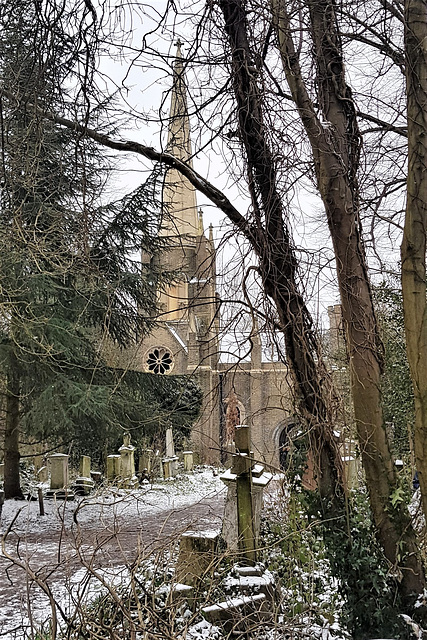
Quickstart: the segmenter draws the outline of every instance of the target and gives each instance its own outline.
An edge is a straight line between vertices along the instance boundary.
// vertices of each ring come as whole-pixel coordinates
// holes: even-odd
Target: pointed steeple
[[[203,237],[204,233],[203,213],[203,212],[201,208],[199,208],[198,213],[198,234]]]
[[[180,237],[197,236],[199,231],[199,224],[195,189],[176,169],[168,169],[165,179],[163,191],[164,221],[161,231],[161,235]],[[190,125],[187,100],[187,91],[184,64],[181,51],[181,42],[178,40],[176,55],[173,67],[173,83],[171,95],[171,102],[168,134],[167,151],[192,166],[192,154],[190,136]]]

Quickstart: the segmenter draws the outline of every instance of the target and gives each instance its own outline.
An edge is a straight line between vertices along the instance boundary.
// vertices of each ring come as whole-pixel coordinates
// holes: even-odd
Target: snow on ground
[[[191,475],[181,476],[174,480],[144,485],[140,489],[128,490],[111,487],[102,490],[88,497],[78,498],[74,501],[44,500],[45,515],[40,517],[38,501],[27,502],[11,500],[5,501],[0,524],[0,534],[4,533],[14,518],[13,531],[19,534],[26,534],[47,531],[51,532],[69,528],[75,520],[84,527],[91,526],[110,526],[113,521],[128,521],[134,518],[182,508],[217,495],[225,491],[225,487],[213,470],[209,468]]]
[[[207,468],[193,474],[173,480],[155,483],[132,491],[109,487],[101,489],[94,495],[67,502],[63,501],[45,500],[45,516],[40,516],[38,502],[6,501],[0,523],[0,534],[5,534],[12,523],[11,531],[6,540],[5,551],[28,564],[48,583],[55,600],[69,616],[78,607],[91,602],[100,594],[129,584],[132,553],[126,556],[126,544],[134,554],[137,549],[135,541],[145,523],[156,523],[160,529],[166,520],[177,537],[186,528],[184,515],[196,506],[196,526],[209,529],[218,524],[218,518],[205,517],[206,509],[199,509],[197,505],[212,504],[225,494],[225,487],[214,470]],[[9,573],[15,583],[6,590],[8,559],[0,552],[0,640],[36,640],[34,630],[47,623],[52,613],[47,596],[26,577],[24,571],[13,568]],[[302,640],[343,640],[346,636],[334,625],[327,623],[322,627],[308,619],[299,621],[299,633],[294,636]],[[182,636],[182,640],[224,640],[221,629],[203,620],[191,625]],[[97,539],[108,533],[123,532],[125,545],[111,563],[111,550],[105,554],[105,564],[98,559],[106,550],[96,556]],[[260,628],[259,640],[287,640],[290,630],[281,618],[275,628]],[[269,509],[273,509],[279,493],[281,503],[285,495],[279,476],[270,485],[265,496],[265,504]],[[77,533],[77,523],[83,534],[79,543],[80,563],[76,562],[76,548],[72,548],[72,536],[67,538],[67,532]],[[164,551],[166,582],[170,566],[168,551]],[[144,567],[148,566],[148,572],[144,571],[148,581],[152,556],[145,556]],[[85,558],[97,560],[97,564],[84,566],[80,561]],[[19,583],[21,594],[13,593]],[[53,573],[49,573],[51,561]],[[58,550],[58,539],[62,548]]]
[[[156,521],[157,514],[159,529],[170,513],[172,519],[179,510],[186,512],[186,507],[200,503],[206,504],[224,494],[226,488],[212,468],[206,468],[170,481],[149,484],[132,491],[112,487],[101,489],[96,494],[71,501],[44,500],[45,515],[40,517],[38,500],[26,502],[11,500],[5,501],[0,524],[0,535],[8,533],[4,550],[16,559],[28,564],[41,576],[46,576],[46,567],[51,562],[55,572],[47,580],[56,601],[69,613],[78,602],[88,602],[108,586],[113,587],[129,582],[129,568],[120,564],[121,556],[114,558],[113,565],[96,569],[97,578],[93,579],[93,570],[75,564],[76,553],[64,539],[61,559],[56,565],[56,555],[59,559],[58,541],[62,532],[76,531],[77,522],[83,533],[105,534],[141,528],[147,520]],[[31,629],[45,622],[51,615],[48,597],[26,577],[23,571],[9,570],[8,558],[0,549],[0,640],[14,640],[32,637]],[[80,552],[90,558],[94,548],[92,540],[80,544]],[[7,584],[11,574],[13,585]],[[111,553],[105,562],[111,563]]]

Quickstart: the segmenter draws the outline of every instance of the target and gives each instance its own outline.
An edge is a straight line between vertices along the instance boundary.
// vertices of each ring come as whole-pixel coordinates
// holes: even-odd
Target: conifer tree
[[[180,380],[161,381],[157,377],[113,368],[107,356],[114,349],[131,346],[150,329],[156,304],[156,292],[163,274],[149,263],[141,265],[138,257],[141,250],[151,253],[161,241],[153,236],[158,212],[157,172],[130,195],[107,206],[99,205],[99,189],[104,180],[103,164],[93,145],[82,140],[73,132],[62,132],[42,118],[42,111],[66,107],[65,85],[72,87],[71,66],[79,54],[71,33],[64,32],[62,9],[45,21],[39,5],[28,0],[5,8],[2,16],[3,40],[0,46],[0,69],[3,85],[13,91],[17,104],[1,104],[0,274],[0,368],[4,383],[5,437],[4,442],[5,498],[20,496],[19,465],[19,433],[21,428],[30,434],[64,443],[76,440],[96,447],[119,430],[140,427],[142,419],[153,428],[170,422],[170,412],[177,408],[183,424],[189,424],[197,414],[201,396],[194,384],[189,395],[188,384]]]

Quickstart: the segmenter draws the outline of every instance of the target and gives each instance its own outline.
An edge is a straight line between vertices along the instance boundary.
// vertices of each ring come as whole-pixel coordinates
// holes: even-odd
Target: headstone
[[[50,456],[49,458],[51,466],[51,481],[50,486],[51,490],[64,489],[68,484],[68,460],[69,456],[66,454],[57,453]]]
[[[227,634],[227,637],[234,635],[241,637],[252,637],[254,630],[259,629],[265,620],[272,617],[272,612],[271,603],[267,601],[265,594],[261,593],[255,595],[234,597],[218,603],[202,608],[201,613],[204,618],[213,625],[217,625],[223,628]]]
[[[126,432],[123,439],[123,445],[118,449],[121,457],[120,462],[120,471],[121,485],[128,489],[137,486],[138,482],[135,472],[135,467],[134,456],[135,448],[130,441],[130,434]]]
[[[102,473],[99,471],[90,470],[90,476],[93,481],[95,485],[97,485],[101,484],[102,480]]]
[[[157,449],[156,454],[154,459],[155,465],[155,470],[158,470],[158,474],[160,479],[164,479],[164,475],[163,464],[162,460],[160,456],[160,451],[158,450]]]
[[[194,532],[190,531],[184,533],[180,539],[179,554],[175,570],[175,578],[176,582],[190,585],[194,585],[208,572],[213,574],[215,567],[215,558],[219,537],[219,532],[214,531],[210,532]]]
[[[90,478],[91,464],[91,459],[89,456],[83,455],[80,458],[80,466],[79,473],[80,471],[80,476],[86,478]]]
[[[52,498],[70,500],[74,500],[74,492],[68,488],[68,460],[69,456],[66,454],[57,453],[50,456],[49,457],[51,469],[51,476],[50,489],[45,496],[48,498]]]
[[[250,563],[254,563],[257,555],[256,551],[260,526],[260,517],[262,506],[263,488],[268,485],[272,478],[272,474],[265,472],[262,465],[253,463],[253,455],[250,449],[250,428],[245,425],[238,425],[235,429],[235,442],[236,452],[233,456],[232,468],[226,471],[220,478],[228,486],[228,490],[223,523],[223,537],[229,549],[236,552]]]
[[[184,451],[183,453],[184,471],[187,472],[192,472],[194,467],[193,455],[193,451]]]
[[[152,471],[153,461],[153,449],[143,449],[139,458],[138,471],[142,472],[146,470],[150,475]]]
[[[107,481],[112,482],[117,481],[120,477],[120,465],[121,455],[109,455],[107,458]]]
[[[162,460],[163,474],[163,478],[166,479],[173,477],[172,468],[172,460],[169,458],[165,458]]]
[[[80,469],[79,467],[80,476],[76,480],[74,485],[76,493],[80,495],[87,495],[91,492],[94,487],[94,482],[91,476],[91,458],[83,454],[80,458]]]
[[[346,456],[341,456],[344,464],[344,469],[347,485],[349,489],[356,489],[358,486],[358,462],[356,458],[351,455]]]

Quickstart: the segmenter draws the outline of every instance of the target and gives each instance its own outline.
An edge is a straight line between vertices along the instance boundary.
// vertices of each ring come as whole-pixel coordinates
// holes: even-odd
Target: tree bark
[[[427,126],[427,4],[425,0],[405,0],[405,38],[408,144],[408,165],[406,213],[403,240],[401,249],[402,267],[402,285],[407,352],[414,392],[415,408],[414,445],[416,468],[418,472],[424,514],[427,518],[427,343],[426,266],[427,202],[427,142],[426,138]]]
[[[6,408],[4,446],[4,485],[5,499],[23,497],[20,482],[19,463],[20,459],[19,444],[19,408],[20,386],[19,377],[16,372],[12,368],[7,377],[7,385],[5,402]]]
[[[256,70],[248,40],[246,14],[240,0],[222,0],[220,4],[225,20],[225,27],[232,53],[232,77],[239,121],[239,134],[247,161],[247,170],[254,214],[253,222],[245,233],[259,259],[259,269],[265,291],[274,301],[280,321],[280,327],[285,338],[286,354],[294,376],[303,411],[308,424],[311,449],[315,459],[319,492],[335,509],[335,516],[343,506],[342,463],[340,453],[333,434],[333,418],[330,408],[331,381],[322,362],[319,346],[310,314],[298,289],[297,276],[297,261],[286,220],[286,215],[278,189],[276,169],[263,124],[262,102],[256,82]]]
[[[350,88],[346,85],[341,44],[336,23],[333,0],[310,0],[306,3],[309,10],[311,32],[314,45],[318,84],[318,102],[322,111],[323,121],[318,117],[303,80],[298,57],[292,40],[285,0],[273,0],[273,12],[281,57],[290,89],[311,145],[315,166],[318,188],[324,204],[335,253],[344,324],[349,355],[352,395],[356,425],[371,507],[380,542],[389,561],[402,570],[401,592],[405,596],[422,591],[425,583],[423,570],[416,539],[405,504],[399,503],[393,508],[391,498],[397,486],[397,478],[382,417],[380,386],[382,363],[382,346],[379,337],[361,235],[359,212],[357,175],[359,160],[360,137]]]

